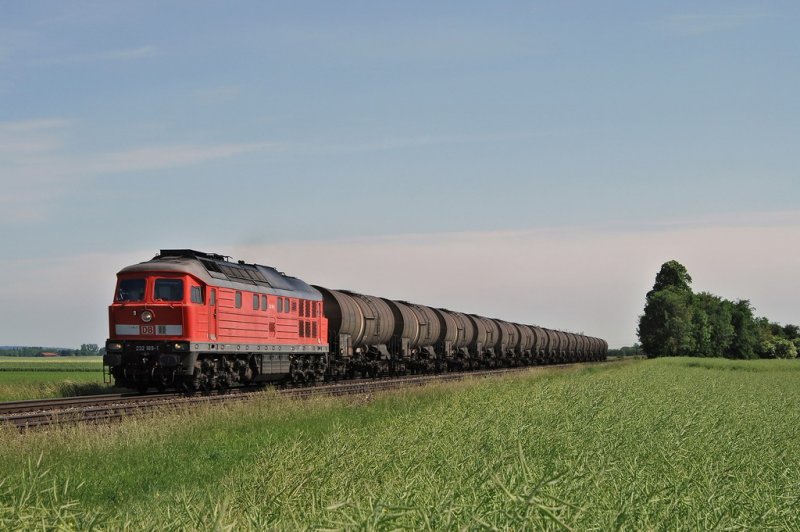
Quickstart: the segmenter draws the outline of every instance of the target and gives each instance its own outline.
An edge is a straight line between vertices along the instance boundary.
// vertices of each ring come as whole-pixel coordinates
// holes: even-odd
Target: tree
[[[695,330],[696,348],[700,356],[717,357],[723,357],[735,334],[732,322],[732,303],[707,292],[702,292],[694,296],[693,304],[695,313],[705,314],[706,320],[704,324],[707,329],[707,343],[700,342],[706,338],[706,334]],[[696,316],[694,322],[696,327],[704,322]]]
[[[734,330],[734,336],[726,352],[727,358],[751,359],[756,357],[755,349],[758,341],[758,328],[753,313],[753,309],[748,300],[738,300],[732,306],[732,323]]]
[[[785,338],[793,341],[800,338],[800,329],[797,325],[787,324],[783,328]]]
[[[712,341],[712,331],[709,316],[705,309],[701,308],[694,302],[692,310],[692,334],[694,350],[691,354],[693,356],[708,357],[713,356],[714,347]]]
[[[695,317],[692,306],[691,278],[684,266],[674,259],[664,263],[656,276],[653,288],[647,293],[644,313],[639,319],[638,334],[643,350],[649,356],[670,356],[695,354],[695,346],[698,339],[702,344],[707,344],[707,319],[701,314],[697,315],[697,327],[693,326]],[[700,338],[694,336],[695,331]]]
[[[638,334],[644,352],[649,356],[673,356],[677,355],[750,359],[759,356],[766,358],[795,358],[800,350],[800,327],[793,325],[781,325],[764,318],[755,318],[753,309],[748,300],[730,301],[706,292],[694,295],[691,288],[692,279],[685,267],[674,259],[664,263],[657,274],[653,288],[647,293],[644,314],[639,317]]]
[[[674,260],[671,260],[661,265],[661,270],[657,273],[653,289],[647,294],[648,298],[652,293],[671,287],[683,291],[691,292],[690,284],[692,280],[685,266]]]
[[[81,346],[78,354],[82,356],[94,356],[98,354],[99,348],[97,344],[81,344]]]
[[[688,355],[694,353],[694,340],[692,334],[692,315],[691,292],[687,292],[681,288],[672,286],[649,293],[643,314],[640,318],[638,330],[639,338],[644,352],[650,357]]]

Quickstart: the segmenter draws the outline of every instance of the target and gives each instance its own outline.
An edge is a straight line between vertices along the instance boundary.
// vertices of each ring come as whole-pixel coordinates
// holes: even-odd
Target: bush
[[[797,349],[793,342],[782,338],[775,340],[774,345],[774,352],[776,358],[782,358],[786,359],[791,358],[797,358]]]

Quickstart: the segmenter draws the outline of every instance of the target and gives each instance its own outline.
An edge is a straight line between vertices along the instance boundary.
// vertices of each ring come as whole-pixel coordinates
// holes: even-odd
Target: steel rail
[[[115,394],[101,394],[58,398],[25,400],[4,402],[0,403],[0,415],[5,415],[14,413],[44,410],[66,409],[78,406],[88,406],[97,405],[119,401],[142,399],[149,397],[165,397],[175,395],[173,394],[160,394],[157,396],[145,396],[140,394],[130,393],[117,393]]]

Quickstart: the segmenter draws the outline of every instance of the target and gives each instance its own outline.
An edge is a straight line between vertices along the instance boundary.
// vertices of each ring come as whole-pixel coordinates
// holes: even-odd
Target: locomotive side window
[[[266,295],[262,295],[261,298],[261,309],[262,311],[266,311],[268,306],[267,297]]]
[[[253,294],[253,310],[258,310],[259,308],[259,295],[257,294]]]
[[[183,301],[184,293],[183,281],[178,279],[157,279],[155,282],[154,294],[155,300],[170,301]]]
[[[210,293],[209,304],[211,306],[215,306],[216,304],[216,289],[211,289]]]
[[[237,308],[241,308],[242,304],[242,296],[241,292],[237,291],[235,294],[235,307]]]
[[[115,300],[118,301],[141,301],[144,299],[145,287],[145,279],[125,279],[120,280],[118,289]]]
[[[203,304],[204,300],[203,299],[202,291],[201,287],[197,286],[191,286],[191,303]]]
[[[278,313],[282,313],[283,311],[283,298],[279,297],[277,299],[277,311]]]

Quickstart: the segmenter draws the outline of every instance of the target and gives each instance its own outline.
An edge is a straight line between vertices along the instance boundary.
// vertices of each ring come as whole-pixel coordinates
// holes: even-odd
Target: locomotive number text
[[[134,347],[137,352],[143,352],[154,351],[158,349],[157,346],[151,345],[138,345]]]

